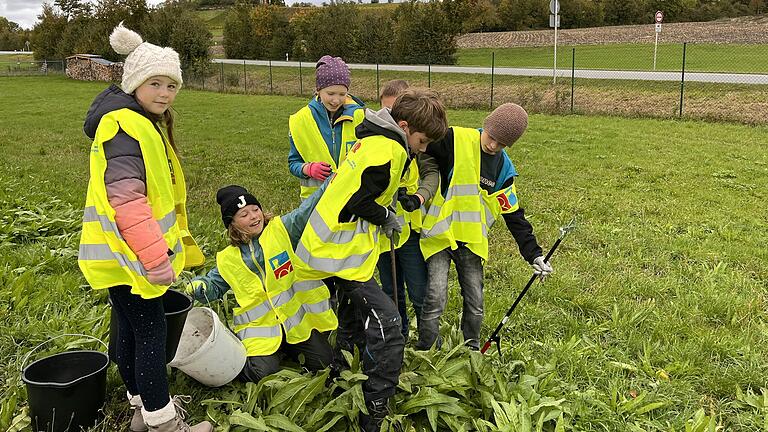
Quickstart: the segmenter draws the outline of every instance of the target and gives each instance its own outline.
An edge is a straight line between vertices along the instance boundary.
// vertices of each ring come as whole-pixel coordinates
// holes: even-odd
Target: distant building
[[[87,81],[107,81],[112,82],[121,80],[123,64],[110,61],[93,54],[76,54],[66,58],[66,75],[73,79]]]

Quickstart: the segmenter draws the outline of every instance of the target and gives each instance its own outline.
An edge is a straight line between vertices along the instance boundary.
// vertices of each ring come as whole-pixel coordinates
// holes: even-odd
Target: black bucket
[[[181,292],[169,289],[162,297],[167,326],[166,349],[166,363],[170,363],[174,358],[184,326],[188,312],[190,311],[193,305],[193,299],[189,296]],[[114,311],[111,315],[110,326],[109,345],[108,350],[110,359],[114,362],[116,357],[116,350],[114,341],[119,337],[119,322]]]
[[[73,432],[94,426],[100,418],[106,395],[106,377],[109,359],[105,353],[97,351],[73,351],[56,354],[36,361],[25,367],[22,372],[22,379],[26,385],[31,418],[31,427],[33,431],[59,432]]]

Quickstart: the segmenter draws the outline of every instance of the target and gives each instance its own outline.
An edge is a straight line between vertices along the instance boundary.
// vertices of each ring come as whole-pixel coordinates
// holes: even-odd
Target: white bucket
[[[169,365],[178,369],[206,386],[217,387],[224,385],[235,379],[242,370],[246,361],[246,350],[242,343],[219,319],[217,315],[212,309],[205,307],[194,307],[188,314],[182,333],[176,355]]]

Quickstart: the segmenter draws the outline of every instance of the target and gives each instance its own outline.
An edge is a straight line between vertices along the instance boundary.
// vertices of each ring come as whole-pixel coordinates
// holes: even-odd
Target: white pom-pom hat
[[[177,82],[179,88],[183,83],[179,57],[177,52],[170,48],[164,48],[143,41],[139,34],[123,26],[121,22],[113,31],[109,38],[111,46],[118,54],[127,55],[123,67],[123,73],[121,86],[123,91],[130,94],[138,87],[148,79],[154,76],[166,76]]]

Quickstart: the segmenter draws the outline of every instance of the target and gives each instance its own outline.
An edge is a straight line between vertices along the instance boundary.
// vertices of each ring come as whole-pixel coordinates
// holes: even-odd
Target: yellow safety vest
[[[402,231],[398,237],[398,241],[395,246],[396,249],[400,248],[408,239],[411,235],[411,231],[420,232],[422,221],[422,208],[417,209],[412,212],[408,212],[404,210],[400,202],[396,200],[397,195],[395,195],[395,204],[396,214],[403,226]],[[398,189],[405,187],[408,194],[413,194],[418,190],[419,172],[417,161],[414,157],[410,163],[406,172],[400,182]],[[380,253],[390,252],[390,239],[385,236],[379,236],[380,248]]]
[[[147,200],[151,208],[153,218],[158,222],[169,249],[174,251],[170,258],[176,277],[185,268],[203,265],[205,258],[189,232],[186,211],[186,189],[184,176],[176,154],[162,133],[149,119],[129,109],[125,108],[110,112],[101,118],[90,152],[90,172],[78,258],[79,267],[92,288],[101,289],[121,285],[132,286],[131,292],[147,299],[163,296],[168,287],[163,285],[153,285],[146,278],[146,270],[121,235],[115,221],[115,211],[109,203],[104,178],[107,165],[102,144],[114,138],[120,129],[139,142],[147,175]]]
[[[440,192],[435,196],[424,218],[420,244],[425,259],[446,248],[458,249],[458,242],[463,242],[474,253],[484,260],[488,259],[488,231],[501,214],[515,212],[519,207],[514,184],[500,191],[490,194],[480,187],[480,130],[460,127],[452,127],[454,134],[454,165],[452,175],[445,198]]]
[[[334,276],[347,280],[366,281],[372,278],[379,253],[379,227],[361,219],[351,222],[339,222],[339,215],[350,198],[360,187],[362,174],[366,168],[390,163],[389,184],[383,193],[374,201],[384,207],[391,205],[395,197],[408,156],[402,145],[395,141],[381,136],[371,136],[359,140],[349,153],[312,213],[297,248],[296,253],[306,266],[309,279],[321,279]]]
[[[265,268],[259,268],[259,273],[254,273],[245,263],[238,247],[230,246],[217,254],[217,266],[221,275],[234,292],[238,305],[234,310],[235,331],[245,346],[248,356],[260,356],[272,354],[279,349],[284,332],[287,343],[294,344],[308,340],[313,329],[322,332],[336,329],[338,325],[337,319],[330,305],[330,294],[323,282],[318,280],[300,280],[294,267],[297,262],[288,233],[279,217],[275,217],[267,225],[258,240],[262,247],[265,259]],[[255,266],[261,267],[256,258],[252,255]]]
[[[337,171],[338,167],[332,156],[315,120],[310,107],[306,106],[289,117],[289,130],[295,146],[304,161],[309,162],[326,162],[332,167],[333,171]],[[343,162],[350,147],[356,142],[355,129],[364,120],[364,109],[356,109],[352,117],[342,115],[337,121],[344,120],[342,127],[342,133],[338,157],[339,165]],[[300,178],[300,196],[302,200],[308,198],[314,191],[318,189],[322,182],[311,178]],[[336,145],[335,133],[331,124],[334,145]],[[346,103],[356,103],[351,99],[347,99]]]

